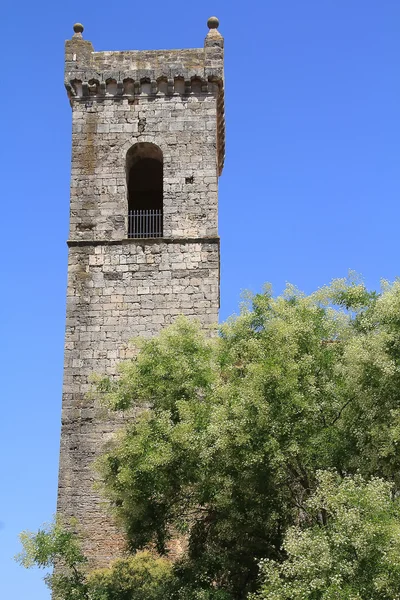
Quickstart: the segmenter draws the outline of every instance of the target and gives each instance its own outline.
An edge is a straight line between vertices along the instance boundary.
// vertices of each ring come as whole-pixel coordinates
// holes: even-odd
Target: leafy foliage
[[[164,600],[172,588],[172,567],[170,562],[165,559],[155,556],[148,551],[140,552],[131,557],[114,561],[109,568],[88,572],[85,566],[87,562],[81,551],[78,534],[56,522],[50,526],[35,533],[23,532],[20,536],[24,551],[15,558],[24,566],[29,568],[35,565],[44,568],[58,566],[57,571],[46,576],[46,581],[53,593],[54,600]]]
[[[129,558],[116,560],[110,568],[95,571],[90,574],[87,581],[91,600],[164,600],[168,595],[172,586],[172,567],[170,562],[162,558],[156,557],[146,550]]]
[[[397,597],[397,567],[383,557],[398,550],[388,530],[397,531],[399,516],[396,502],[382,501],[400,492],[400,283],[384,284],[382,293],[369,292],[354,275],[347,280],[337,280],[307,297],[290,285],[282,296],[274,298],[269,288],[251,298],[239,316],[221,325],[219,336],[209,338],[197,324],[182,318],[152,340],[142,340],[136,358],[121,365],[118,379],[97,378],[96,389],[111,410],[138,411],[98,463],[104,489],[133,552],[155,547],[160,556],[167,555],[173,539],[184,535],[188,548],[173,566],[168,589],[162,594],[181,600],[240,599],[252,594],[282,593],[275,598],[384,600]],[[290,572],[302,566],[296,558],[303,554],[310,564],[327,555],[330,562],[323,575],[315,567],[320,587],[310,593],[308,576],[298,576],[304,595],[284,595],[279,585],[291,585]],[[347,559],[346,548],[355,547],[370,528],[375,532],[365,539],[367,548],[358,561]],[[335,576],[345,585],[352,584],[347,596],[332,587]],[[111,598],[116,581],[109,573],[104,599]],[[359,521],[353,530],[345,524],[357,507]],[[372,576],[363,580],[360,574],[367,564]],[[363,496],[369,507],[359,505]],[[383,502],[381,511],[374,498]]]
[[[87,561],[80,548],[79,538],[75,529],[76,523],[70,523],[68,530],[58,520],[53,523],[41,529],[36,533],[25,531],[20,534],[20,539],[23,547],[23,551],[15,559],[26,568],[37,566],[41,568],[53,568],[56,564],[60,567],[59,572],[47,574],[45,580],[48,586],[53,590],[54,600],[85,600],[89,598],[84,568]]]
[[[319,473],[319,485],[315,493],[307,502],[307,519],[302,525],[289,528],[283,546],[288,558],[281,563],[266,559],[261,562],[262,584],[260,591],[252,596],[253,600],[302,600],[306,598],[310,600],[393,600],[400,597],[400,507],[398,499],[393,497],[390,484],[380,479],[373,479],[367,482],[360,477],[342,479],[330,472]]]
[[[257,559],[284,560],[285,554],[281,547],[284,531],[303,516],[305,503],[316,486],[316,472],[321,469],[334,469],[343,476],[359,472],[366,477],[377,475],[397,482],[399,470],[397,446],[399,434],[400,283],[387,287],[381,295],[368,292],[359,280],[339,280],[307,297],[289,285],[283,296],[274,299],[269,289],[253,297],[240,316],[222,325],[219,338],[208,339],[197,325],[182,319],[157,338],[144,342],[136,359],[122,366],[119,381],[101,380],[97,388],[107,393],[109,406],[119,410],[141,404],[142,412],[100,462],[106,492],[134,550],[153,542],[161,554],[167,550],[168,541],[177,531],[186,533],[189,544],[182,566],[185,576],[241,597],[257,587]]]

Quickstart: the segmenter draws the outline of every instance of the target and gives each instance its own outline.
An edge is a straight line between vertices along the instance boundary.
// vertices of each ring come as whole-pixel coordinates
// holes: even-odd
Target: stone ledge
[[[177,238],[169,238],[165,237],[161,238],[126,238],[119,240],[67,240],[68,247],[102,246],[116,246],[129,244],[136,245],[174,244],[190,244],[203,243],[220,244],[220,240],[219,235],[215,237]]]

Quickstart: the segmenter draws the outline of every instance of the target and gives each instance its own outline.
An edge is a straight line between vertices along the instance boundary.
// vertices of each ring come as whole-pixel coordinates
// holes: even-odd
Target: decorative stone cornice
[[[158,238],[142,238],[140,239],[124,238],[120,240],[68,240],[67,243],[68,247],[111,246],[118,246],[127,244],[140,246],[149,245],[176,244],[180,245],[195,244],[199,243],[204,244],[220,244],[220,239],[217,235],[213,237],[199,237],[191,238],[187,237],[171,238],[166,237]]]
[[[122,97],[149,96],[190,95],[218,94],[222,87],[223,81],[212,76],[207,78],[196,75],[189,77],[183,75],[169,76],[160,76],[155,79],[146,74],[125,72],[108,72],[100,73],[93,71],[77,71],[71,74],[73,78],[65,80],[65,86],[68,94],[71,99],[105,98],[118,99]]]

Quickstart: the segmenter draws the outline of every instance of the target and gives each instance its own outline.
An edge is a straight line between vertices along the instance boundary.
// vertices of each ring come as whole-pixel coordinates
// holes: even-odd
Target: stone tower
[[[181,314],[196,318],[206,325],[217,322],[219,303],[219,240],[217,227],[218,179],[223,167],[225,142],[224,127],[223,39],[218,30],[218,20],[214,17],[208,20],[209,32],[201,49],[95,52],[91,43],[82,38],[83,25],[75,24],[73,37],[65,44],[65,84],[72,108],[72,156],[67,304],[61,443],[57,513],[65,517],[77,517],[85,534],[85,550],[93,566],[104,566],[123,551],[123,542],[94,487],[93,461],[119,425],[118,419],[105,419],[98,406],[87,397],[92,372],[113,375],[118,362],[129,357],[128,341],[136,336],[152,336]]]

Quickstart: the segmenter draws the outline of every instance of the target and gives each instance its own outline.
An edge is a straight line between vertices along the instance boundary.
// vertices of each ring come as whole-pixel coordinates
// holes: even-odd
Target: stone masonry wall
[[[71,246],[69,256],[69,264],[65,353],[65,369],[62,420],[63,424],[59,484],[58,511],[64,515],[77,517],[83,527],[85,535],[85,549],[95,565],[105,565],[123,550],[123,542],[101,507],[101,499],[93,489],[95,478],[92,462],[121,422],[118,418],[112,420],[84,396],[89,388],[88,379],[93,372],[114,375],[116,363],[131,356],[129,340],[139,335],[148,337],[159,332],[160,328],[171,323],[179,313],[196,318],[206,325],[217,322],[219,298],[219,245],[217,240],[153,242],[138,240],[131,240],[111,245]]]
[[[98,240],[123,239],[127,237],[126,153],[137,142],[150,142],[159,146],[163,154],[164,188],[164,237],[197,237],[217,235],[217,202],[218,180],[216,157],[216,100],[213,94],[200,94],[191,96],[154,97],[140,96],[130,103],[128,97],[117,101],[108,98],[101,102],[75,102],[73,106],[72,161],[70,239]]]
[[[92,44],[82,38],[83,26],[75,25],[73,39],[67,41],[65,82],[72,108],[72,161],[66,335],[59,482],[57,511],[63,517],[77,517],[84,535],[84,549],[92,566],[105,566],[124,551],[123,538],[110,517],[105,504],[94,487],[96,477],[92,463],[127,417],[122,415],[109,416],[88,394],[91,373],[115,375],[117,363],[131,356],[130,340],[136,336],[153,336],[181,314],[197,319],[206,326],[217,322],[219,303],[219,241],[217,229],[218,181],[224,157],[223,80],[223,40],[216,28],[217,19],[209,19],[210,30],[203,49],[133,52],[94,52]],[[149,142],[158,146],[163,153],[163,237],[156,239],[127,239],[127,207],[126,154],[138,142]]]

